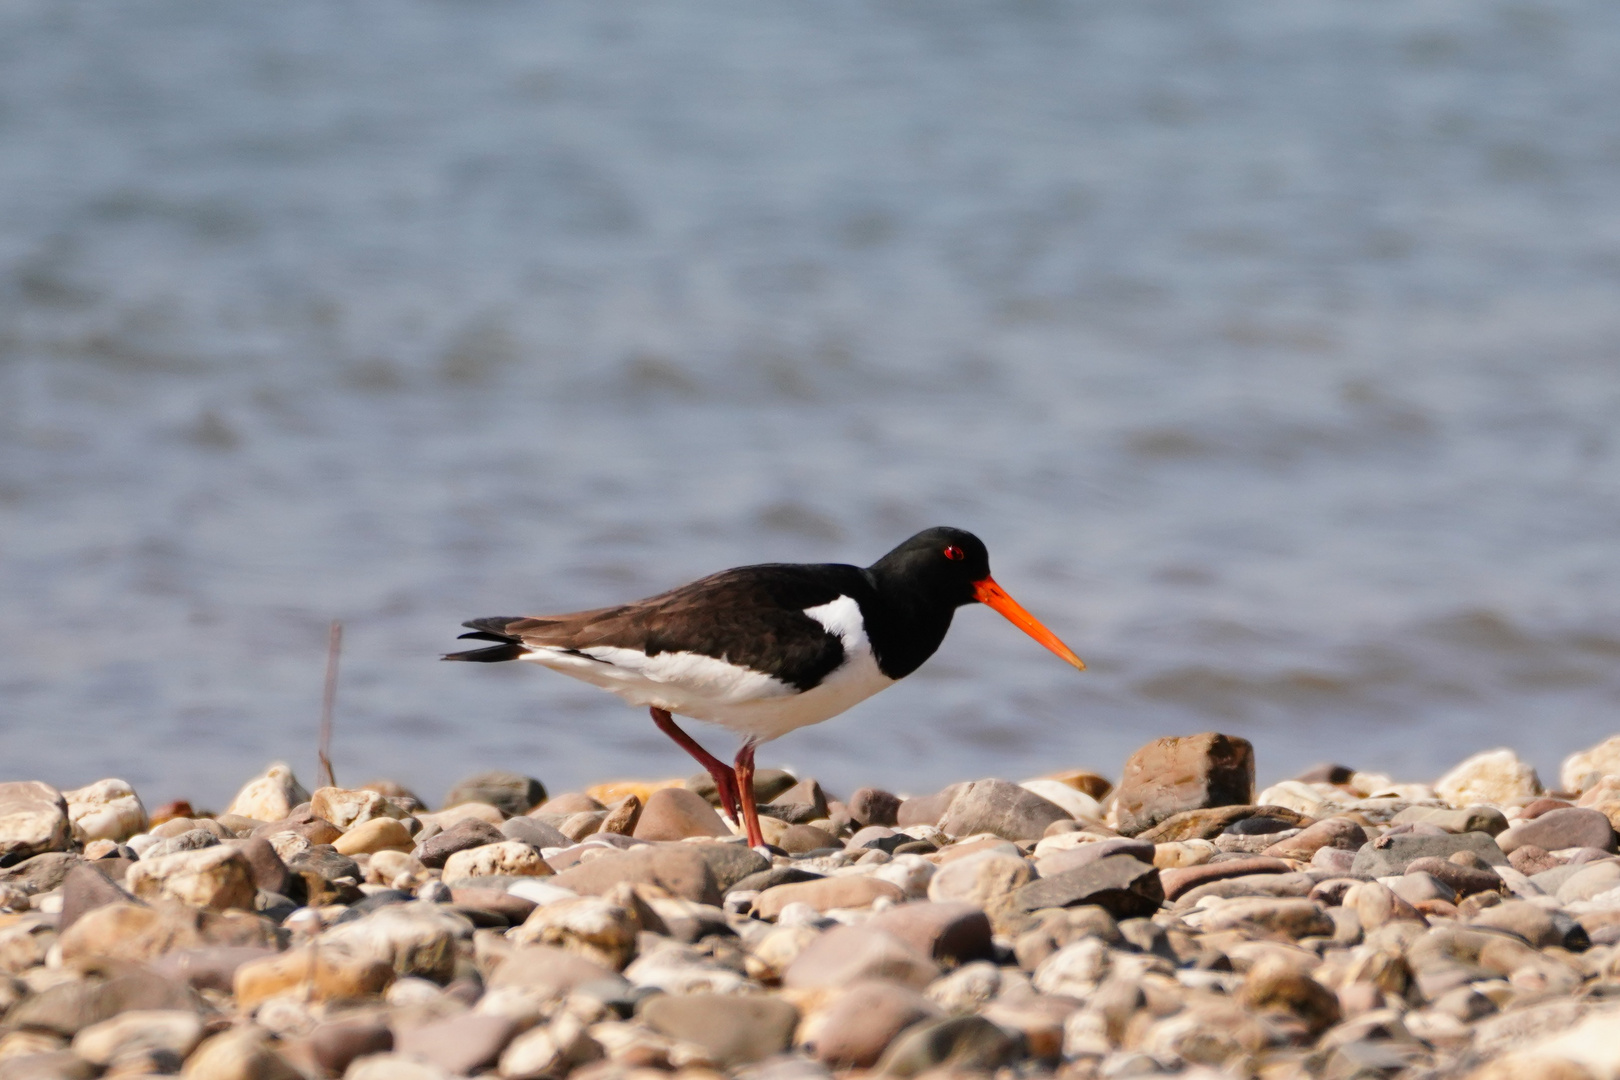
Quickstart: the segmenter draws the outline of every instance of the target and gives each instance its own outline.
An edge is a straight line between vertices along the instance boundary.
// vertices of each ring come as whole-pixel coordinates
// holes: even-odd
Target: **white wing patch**
[[[720,724],[763,742],[802,726],[817,723],[836,715],[893,683],[878,669],[856,600],[842,596],[803,612],[841,640],[845,660],[812,689],[803,692],[763,672],[704,655],[687,652],[666,652],[652,657],[636,649],[598,646],[578,651],[535,645],[522,658],[610,690],[633,706],[662,708],[676,714]]]

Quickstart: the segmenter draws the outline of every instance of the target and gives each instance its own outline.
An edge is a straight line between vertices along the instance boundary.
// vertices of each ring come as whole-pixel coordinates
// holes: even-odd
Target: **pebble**
[[[1246,739],[1212,734],[1159,738],[1135,752],[1125,763],[1123,775],[1115,794],[1114,811],[1119,831],[1128,835],[1137,835],[1179,813],[1205,808],[1249,804],[1253,801],[1255,769],[1253,747]]]
[[[1003,780],[992,779],[972,782],[959,787],[936,824],[949,836],[964,836],[988,833],[1011,841],[1040,840],[1049,824],[1073,817],[1064,808],[1023,787]]]
[[[1592,748],[1559,798],[1545,797],[1512,754],[1480,754],[1432,785],[1346,770],[1214,796],[1223,735],[1144,747],[1115,796],[1093,772],[1028,781],[972,780],[914,800],[869,787],[840,802],[807,778],[772,777],[774,853],[749,850],[690,786],[622,780],[549,800],[516,773],[469,778],[462,805],[431,814],[397,784],[304,793],[284,765],[252,778],[218,819],[179,805],[147,819],[136,790],[113,777],[61,795],[44,784],[0,784],[0,908],[0,1076],[308,1076],[642,1080],[678,1070],[682,1080],[828,1080],[828,1069],[900,1076],[1013,1070],[1090,1080],[1168,1071],[1354,1077],[1418,1069],[1429,1075],[1612,1077],[1620,1062],[1583,1016],[1605,1017],[1620,974],[1620,867],[1612,821],[1620,818],[1620,742]],[[1140,767],[1186,754],[1194,779]],[[651,840],[646,815],[660,805],[668,830]]]
[[[634,833],[636,838],[651,841],[683,840],[689,837],[726,837],[732,835],[732,831],[704,798],[683,788],[664,788],[652,793],[641,812]]]

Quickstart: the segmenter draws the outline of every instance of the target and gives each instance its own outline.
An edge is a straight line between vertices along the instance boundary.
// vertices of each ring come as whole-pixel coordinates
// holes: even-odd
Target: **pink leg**
[[[742,815],[748,843],[752,847],[763,847],[765,843],[759,821],[753,782],[755,767],[754,761],[755,743],[750,741],[745,743],[736,756],[735,773],[738,789],[741,794]]]
[[[740,822],[737,779],[730,767],[707,751],[676,725],[670,713],[658,707],[652,707],[650,711],[655,724],[702,765],[715,781],[720,800],[727,815],[735,822]]]

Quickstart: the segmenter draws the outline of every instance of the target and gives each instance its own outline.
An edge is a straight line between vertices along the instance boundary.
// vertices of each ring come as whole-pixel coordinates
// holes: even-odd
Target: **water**
[[[118,774],[155,799],[183,795],[217,806],[264,761],[286,757],[311,780],[327,621],[347,626],[335,754],[340,781],[392,774],[435,799],[456,776],[493,765],[521,768],[559,788],[616,775],[685,775],[694,765],[617,699],[539,669],[437,664],[463,617],[581,608],[641,596],[728,565],[765,560],[870,561],[919,527],[949,522],[981,533],[1000,581],[1092,664],[1079,675],[985,609],[969,609],[923,671],[843,717],[765,747],[760,761],[807,769],[837,791],[868,782],[917,791],[964,777],[1087,765],[1115,775],[1128,751],[1155,735],[1215,728],[1255,739],[1264,780],[1325,758],[1425,779],[1475,749],[1515,745],[1553,779],[1561,756],[1620,729],[1620,63],[1620,9],[1608,3],[730,3],[638,6],[384,0],[338,4],[15,0],[0,12],[0,769],[69,786]]]

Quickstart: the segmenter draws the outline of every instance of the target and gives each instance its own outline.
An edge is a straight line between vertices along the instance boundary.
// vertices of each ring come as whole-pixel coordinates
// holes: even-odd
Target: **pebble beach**
[[[835,1076],[1132,1077],[1136,1076],[1612,1078],[1620,1068],[1620,877],[1620,735],[1568,758],[1554,788],[1508,748],[1480,753],[1425,783],[1328,765],[1257,792],[1249,742],[1215,733],[1155,740],[1133,754],[1116,777],[1078,768],[1018,783],[978,778],[910,798],[870,787],[836,796],[811,778],[763,769],[756,779],[769,849],[750,849],[715,809],[708,779],[614,782],[553,794],[536,778],[497,770],[464,779],[435,810],[395,782],[308,790],[284,763],[248,780],[225,810],[145,805],[129,784],[112,778],[66,793],[34,780],[0,785],[0,1080],[178,1075],[209,1080],[443,1080],[470,1076],[594,1080],[814,1080]]]

